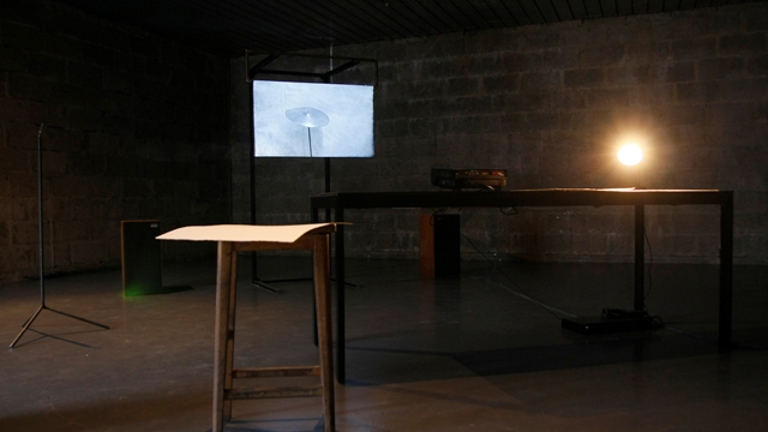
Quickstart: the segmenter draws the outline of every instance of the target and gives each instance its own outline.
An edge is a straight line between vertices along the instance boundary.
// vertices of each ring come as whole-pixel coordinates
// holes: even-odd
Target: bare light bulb
[[[635,144],[627,144],[620,148],[617,155],[620,162],[625,165],[632,166],[637,165],[643,158],[643,152],[641,148]]]

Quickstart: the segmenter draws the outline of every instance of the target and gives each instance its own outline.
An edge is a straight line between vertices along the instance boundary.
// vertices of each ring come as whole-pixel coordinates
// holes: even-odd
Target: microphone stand
[[[43,206],[43,170],[42,135],[44,124],[41,124],[39,129],[37,142],[38,152],[38,214],[39,236],[39,275],[40,297],[40,306],[24,323],[21,330],[9,346],[12,350],[20,339],[30,327],[37,317],[43,310],[47,310],[63,316],[71,318],[108,330],[109,327],[77,316],[50,308],[45,304],[44,251],[44,229]]]

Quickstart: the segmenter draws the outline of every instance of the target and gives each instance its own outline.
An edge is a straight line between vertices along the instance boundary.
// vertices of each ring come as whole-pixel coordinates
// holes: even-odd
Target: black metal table
[[[481,207],[495,208],[524,207],[596,206],[635,206],[634,231],[635,309],[642,310],[643,305],[645,253],[644,249],[645,205],[715,205],[720,207],[719,324],[719,343],[721,347],[730,347],[732,342],[733,216],[733,192],[713,189],[609,189],[559,188],[554,189],[523,189],[503,191],[443,191],[421,192],[343,192],[322,194],[311,198],[312,222],[319,222],[319,209],[326,209],[326,219],[338,222],[345,221],[344,210],[349,209],[399,208],[458,208]],[[337,363],[337,380],[345,383],[345,262],[344,227],[339,225],[335,243],[335,259],[334,266],[337,291]]]

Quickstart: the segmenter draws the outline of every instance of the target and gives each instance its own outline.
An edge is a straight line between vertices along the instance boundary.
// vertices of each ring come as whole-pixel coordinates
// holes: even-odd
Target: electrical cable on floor
[[[717,345],[719,345],[719,340],[715,337],[709,336],[701,334],[693,333],[676,328],[665,325],[663,329],[685,336],[701,340]],[[744,345],[732,343],[732,347],[738,349],[755,350],[759,350],[768,349],[768,346],[764,345]]]
[[[643,298],[643,309],[646,314],[652,321],[654,325],[659,328],[665,328],[665,324],[660,316],[651,316],[648,310],[646,302],[651,293],[653,287],[652,270],[654,262],[651,244],[647,230],[643,226],[643,235],[648,251],[647,277],[648,283],[646,289],[644,284],[645,292]]]
[[[562,319],[562,316],[567,316],[572,318],[578,316],[571,313],[554,307],[546,304],[527,295],[522,292],[517,291],[503,284],[491,280],[486,278],[472,277],[468,278],[474,279],[481,280],[487,283],[498,286],[519,297],[526,300],[531,302],[545,309],[545,310],[559,319]],[[562,315],[558,315],[554,312],[560,313]]]
[[[647,277],[648,282],[646,291],[643,298],[644,302],[643,306],[646,313],[648,313],[647,306],[644,301],[650,296],[653,286],[652,269],[654,261],[651,243],[647,232],[644,228],[643,234],[648,250]],[[659,316],[650,317],[654,320],[653,321],[661,327],[672,332],[698,339],[708,341],[714,343],[718,343],[716,339],[703,335],[689,332],[666,325]]]
[[[665,326],[665,329],[679,334],[699,339],[708,341],[716,344],[718,341],[710,337],[704,335],[692,333],[682,330],[673,327]]]
[[[493,268],[511,282],[516,289],[516,290],[498,282],[494,282],[488,279],[483,279],[488,283],[494,284],[503,288],[511,293],[516,295],[535,304],[540,307],[548,313],[554,316],[558,319],[562,319],[562,316],[555,313],[554,311],[574,318],[576,315],[557,309],[531,297],[528,293],[493,261],[487,257],[461,229],[460,231],[461,235],[484,260],[491,264]]]
[[[533,298],[516,282],[479,248],[463,230],[459,230],[461,235],[480,256],[513,285],[514,289],[500,283],[487,279],[482,279],[486,282],[503,288],[513,294],[537,305],[560,320],[565,316],[572,317],[578,317],[575,314],[553,307]],[[648,283],[643,298],[644,299],[643,308],[646,314],[660,327],[664,326],[663,320],[659,316],[650,317],[645,301],[649,297],[653,287],[652,268],[654,262],[651,243],[646,229],[643,232],[645,242],[647,246],[649,258],[647,266],[647,275]],[[505,215],[517,215],[519,211],[514,207],[509,207],[514,212],[508,212],[503,209],[498,209]],[[434,216],[444,211],[441,209],[433,212],[431,225],[434,225]],[[683,334],[687,334],[679,330],[669,329]]]
[[[480,256],[486,261],[492,265],[493,269],[497,271],[513,284],[516,289],[511,288],[501,283],[485,278],[471,277],[502,288],[515,295],[540,307],[550,314],[561,320],[563,316],[577,317],[577,315],[561,310],[533,298],[517,283],[492,260],[484,253],[480,250],[464,231],[460,230],[461,235]],[[652,269],[654,262],[652,247],[647,231],[644,229],[643,233],[645,242],[647,246],[649,258],[646,271],[648,283],[643,297],[644,301],[648,299],[651,293],[653,286]],[[672,327],[666,326],[661,318],[657,316],[650,317],[658,326],[679,334],[716,343],[718,342],[707,336],[688,332]],[[517,208],[511,207],[514,213],[505,212],[503,209],[499,209],[504,215],[517,215]],[[751,347],[747,346],[742,348],[755,349],[759,349],[762,347]],[[648,315],[647,307],[644,302],[643,308]],[[433,215],[437,214],[441,211],[439,210],[433,213]]]
[[[717,340],[711,337],[699,334],[689,332],[666,325],[660,317],[656,316],[657,317],[652,317],[654,321],[660,324],[667,330],[683,335],[717,344]],[[650,239],[646,230],[644,228],[644,235],[646,244],[648,248],[649,261],[647,269],[648,287],[644,296],[644,301],[648,298],[651,292],[653,286],[652,273],[652,267],[654,263]],[[741,346],[738,348],[753,349],[765,349],[765,347],[755,346]],[[644,308],[647,314],[647,307],[644,302]]]

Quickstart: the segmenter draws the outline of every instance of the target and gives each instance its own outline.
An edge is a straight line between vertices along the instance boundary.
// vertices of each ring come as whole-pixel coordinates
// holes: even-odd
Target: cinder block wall
[[[63,273],[120,266],[120,221],[126,219],[160,219],[163,230],[190,223],[219,223],[229,221],[229,159],[227,138],[228,70],[227,61],[118,25],[93,18],[67,7],[41,0],[13,0],[0,3],[0,283],[38,275],[37,168],[37,138],[41,123],[43,144],[46,273]],[[168,245],[164,251],[166,259],[179,259],[211,253],[204,246]]]
[[[403,191],[432,190],[428,174],[433,167],[462,168],[507,168],[510,188],[589,187],[714,188],[736,191],[735,250],[737,263],[768,263],[768,40],[768,3],[762,2],[686,12],[566,23],[333,48],[335,54],[378,59],[379,71],[375,99],[376,156],[371,159],[333,160],[333,191]],[[632,254],[632,210],[615,208],[522,209],[462,211],[464,257],[485,253],[507,258],[561,261],[630,261]],[[309,196],[322,192],[322,161],[279,159],[256,160],[257,222],[278,223],[309,220]],[[718,256],[718,210],[714,208],[648,208],[647,231],[654,262],[714,262]],[[349,254],[360,256],[416,257],[418,252],[417,211],[348,211],[345,216],[356,225],[348,230]],[[641,172],[628,171],[615,160],[616,143],[624,134],[637,134],[648,140],[649,149]],[[244,197],[249,187],[247,173],[235,169],[236,194]],[[242,134],[233,143],[247,159],[247,124],[235,124]],[[235,98],[247,91],[244,81],[235,86]],[[242,82],[242,64],[235,64],[233,76]],[[244,217],[247,209],[237,205],[235,213]]]

